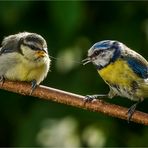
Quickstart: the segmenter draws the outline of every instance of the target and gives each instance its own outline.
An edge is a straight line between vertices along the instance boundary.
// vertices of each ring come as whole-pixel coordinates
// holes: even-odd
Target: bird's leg
[[[0,82],[2,86],[5,80],[4,76],[2,76],[4,75],[0,76]]]
[[[32,94],[35,89],[37,85],[37,83],[35,79],[31,81],[31,89],[30,96]]]
[[[138,102],[137,102],[134,104],[129,108],[127,113],[126,113],[128,117],[128,119],[127,117],[128,123],[129,123],[135,111],[137,106],[140,102],[139,100]]]
[[[116,94],[110,87],[110,90],[108,94],[100,94],[90,95],[86,95],[84,101],[87,102],[91,102],[95,99],[99,98],[103,99],[101,98],[112,98],[117,95]]]

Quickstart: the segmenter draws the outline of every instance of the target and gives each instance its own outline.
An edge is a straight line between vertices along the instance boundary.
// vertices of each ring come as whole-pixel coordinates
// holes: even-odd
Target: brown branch
[[[126,114],[128,109],[127,108],[105,102],[101,100],[97,100],[93,102],[88,103],[90,102],[84,104],[84,96],[78,95],[64,91],[48,87],[43,86],[39,85],[34,91],[31,96],[37,97],[45,100],[49,100],[77,107],[84,109],[88,109],[88,110],[96,112],[101,112],[110,116],[111,116],[127,120],[127,116]],[[3,85],[0,85],[0,88],[6,90],[24,95],[28,95],[30,94],[31,86],[30,84],[22,82],[19,82],[5,81]],[[148,114],[138,111],[136,111],[133,116],[131,120],[137,123],[148,125]]]

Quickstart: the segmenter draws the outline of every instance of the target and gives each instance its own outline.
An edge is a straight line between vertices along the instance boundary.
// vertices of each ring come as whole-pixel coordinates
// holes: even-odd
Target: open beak
[[[82,60],[83,65],[85,65],[91,62],[92,62],[90,57],[85,58],[87,59]]]

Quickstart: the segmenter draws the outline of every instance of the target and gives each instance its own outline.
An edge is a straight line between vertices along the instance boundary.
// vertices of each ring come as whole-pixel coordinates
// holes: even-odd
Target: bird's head
[[[8,53],[17,52],[21,54],[22,54],[22,56],[28,60],[33,61],[39,61],[48,57],[47,43],[46,42],[44,38],[40,35],[35,33],[24,32],[20,33],[8,36],[9,37],[5,37],[2,43],[1,53]]]
[[[88,51],[88,57],[82,61],[84,65],[91,62],[95,65],[97,66],[98,70],[99,70],[110,64],[110,63],[115,61],[116,59],[120,57],[121,53],[121,51],[123,44],[117,41],[107,40],[103,40],[105,41],[101,41],[94,44]]]
[[[41,60],[46,57],[48,56],[47,44],[44,38],[41,36],[35,33],[30,33],[26,32],[19,35],[21,36],[20,38],[19,45],[21,53],[25,56],[24,57],[28,59],[28,60],[35,61]]]

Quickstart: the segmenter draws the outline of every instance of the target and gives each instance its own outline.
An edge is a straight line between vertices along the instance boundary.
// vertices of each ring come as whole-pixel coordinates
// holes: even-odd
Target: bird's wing
[[[4,53],[7,53],[13,51],[8,48],[2,47],[0,49],[0,55]]]
[[[0,49],[0,55],[4,53],[9,53],[13,52],[18,51],[19,47],[21,41],[20,38],[15,37],[17,36],[11,35],[13,36],[9,36],[3,39],[2,43],[2,47]]]
[[[10,53],[18,50],[16,49],[18,48],[17,45],[13,45],[12,43],[5,45],[0,48],[0,55],[4,53]]]
[[[127,62],[128,64],[136,74],[140,77],[144,79],[148,78],[148,63],[142,56],[137,53],[134,52],[133,54],[127,54],[124,58]]]

